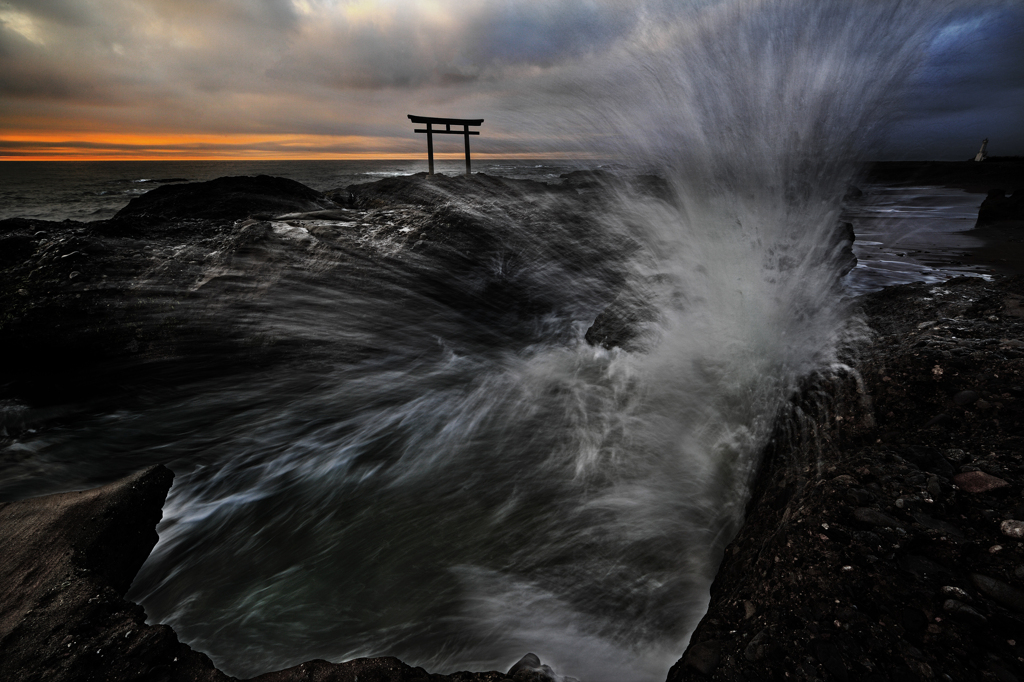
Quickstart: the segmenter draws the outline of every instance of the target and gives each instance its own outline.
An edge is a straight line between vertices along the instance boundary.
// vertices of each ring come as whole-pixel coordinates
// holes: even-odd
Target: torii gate
[[[414,133],[426,133],[428,154],[429,170],[430,175],[434,175],[433,144],[432,138],[433,134],[454,134],[463,135],[465,140],[466,172],[467,177],[471,174],[471,165],[469,135],[480,135],[479,131],[470,131],[468,126],[480,126],[485,119],[462,119],[427,117],[412,115],[407,116],[413,123],[426,124],[426,129],[415,129]],[[436,130],[431,127],[435,124],[444,125],[446,130]],[[451,125],[463,126],[463,130],[451,130]]]

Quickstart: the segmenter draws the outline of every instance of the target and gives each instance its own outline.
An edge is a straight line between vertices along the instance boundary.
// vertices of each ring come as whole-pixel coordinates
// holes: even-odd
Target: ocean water
[[[426,261],[374,283],[357,276],[325,286],[308,277],[282,278],[261,301],[251,332],[283,335],[292,341],[337,339],[337,352],[305,357],[246,376],[199,382],[147,406],[100,411],[2,446],[3,491],[70,489],[160,461],[176,471],[155,550],[131,589],[154,622],[165,622],[230,674],[248,676],[317,658],[393,655],[435,671],[506,669],[528,651],[583,682],[660,680],[681,654],[702,612],[724,547],[738,527],[759,452],[800,381],[812,374],[845,374],[844,351],[865,340],[866,330],[850,309],[850,295],[896,282],[952,276],[958,266],[927,257],[929,236],[958,233],[982,197],[936,188],[869,187],[857,203],[842,204],[878,120],[942,22],[932,3],[739,0],[699,4],[652,26],[649,44],[601,81],[612,102],[588,95],[589,112],[612,129],[631,130],[607,150],[625,168],[655,169],[670,184],[672,203],[623,192],[587,229],[596,246],[626,233],[643,247],[611,268],[566,267],[560,255],[583,252],[576,233],[555,222],[525,236],[539,247],[494,264],[493,281],[513,280],[553,301],[527,340],[495,332],[491,320],[464,314],[423,293],[424,284],[453,276]],[[422,162],[183,163],[4,165],[0,217],[104,218],[156,181],[260,173],[283,175],[322,189],[425,169]],[[652,303],[658,312],[639,350],[590,347],[582,336],[618,287]],[[842,281],[836,271],[835,225],[846,218],[862,236],[859,266]],[[574,164],[480,162],[477,171],[554,181]],[[380,349],[372,359],[354,361],[342,351],[349,343]]]

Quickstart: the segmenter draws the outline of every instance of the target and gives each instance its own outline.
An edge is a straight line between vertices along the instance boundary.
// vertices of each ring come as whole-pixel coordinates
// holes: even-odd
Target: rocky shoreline
[[[860,301],[875,338],[831,374],[811,378],[764,455],[744,526],[726,551],[707,613],[669,679],[778,680],[1024,679],[1024,478],[1020,469],[1024,449],[1024,278],[976,279],[888,288]],[[73,418],[71,405],[101,406],[146,400],[154,385],[172,387],[201,376],[247,370],[288,357],[296,341],[255,332],[249,321],[276,284],[300,271],[322,278],[372,279],[382,260],[392,268],[415,268],[416,252],[451,263],[453,271],[477,268],[478,254],[522,251],[570,267],[577,256],[551,251],[500,226],[560,221],[592,247],[584,266],[613,272],[632,244],[591,241],[586,218],[601,211],[602,186],[591,177],[570,178],[562,189],[486,177],[398,179],[321,194],[281,179],[160,188],[135,201],[113,220],[94,223],[0,220],[0,352],[19,359],[0,388],[0,436],[6,438]],[[22,680],[229,679],[205,656],[180,643],[169,627],[145,625],[142,609],[122,597],[157,539],[153,529],[172,477],[168,469],[153,467],[101,488],[0,504],[0,532],[6,552],[0,562],[0,678]],[[389,657],[333,664],[317,660],[255,680],[538,680],[556,677],[536,659],[526,659],[508,672],[430,674]],[[466,292],[462,282],[436,282],[436,294],[489,318],[505,336],[529,342],[529,320],[554,304],[527,287],[480,271],[481,292]],[[594,295],[613,315],[598,325],[592,343],[628,343],[624,329],[644,320],[644,310],[623,313],[612,287]],[[477,214],[446,200],[455,192],[474,194]],[[635,189],[656,195],[665,189],[647,178]],[[375,350],[353,346],[345,351],[357,357]],[[302,340],[304,352],[315,352],[316,341]],[[555,190],[558,202],[540,200]]]
[[[693,635],[687,653],[669,674],[669,680],[1014,680],[1024,675],[1024,469],[1024,277],[988,281],[962,277],[939,285],[916,284],[893,287],[864,298],[863,311],[875,337],[846,368],[811,380],[767,452],[748,508],[747,521],[728,549],[713,586],[710,609]]]

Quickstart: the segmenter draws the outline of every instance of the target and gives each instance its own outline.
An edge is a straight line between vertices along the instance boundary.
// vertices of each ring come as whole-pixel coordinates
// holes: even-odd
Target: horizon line
[[[356,154],[333,154],[297,156],[291,155],[278,156],[274,155],[242,155],[154,156],[96,155],[92,156],[74,155],[0,155],[0,162],[47,162],[156,161],[316,161],[421,161],[428,163],[425,155],[421,158],[417,155],[386,153],[377,154],[369,153]],[[590,153],[576,152],[556,153],[552,152],[521,153],[474,153],[472,157],[474,161],[481,160],[599,160],[607,158]],[[435,160],[448,161],[464,161],[465,157],[461,152],[435,153]]]

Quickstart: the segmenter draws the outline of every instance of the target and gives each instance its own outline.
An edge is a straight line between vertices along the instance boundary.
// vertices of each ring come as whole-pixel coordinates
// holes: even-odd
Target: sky
[[[644,107],[650,94],[679,82],[649,67],[674,55],[685,61],[675,69],[704,69],[703,83],[743,67],[724,58],[689,60],[669,42],[695,40],[687,25],[701,23],[704,36],[721,37],[723,45],[739,45],[729,31],[752,29],[734,16],[760,14],[767,5],[799,5],[803,0],[373,0],[0,0],[0,159],[145,159],[419,158],[425,145],[406,114],[485,119],[481,136],[473,139],[474,157],[537,158],[604,154],[623,121],[594,113],[618,109],[654,121]],[[909,2],[943,8],[909,34],[921,49],[883,115],[885,144],[875,151],[889,158],[963,159],[973,156],[985,136],[992,155],[1024,155],[1024,2]],[[781,68],[813,73],[813,52],[793,52],[806,63],[786,66],[787,33],[771,28],[762,32]],[[867,73],[884,71],[890,61],[881,47],[875,55],[844,52]],[[461,138],[437,139],[439,157],[461,155]],[[857,30],[822,20],[816,41],[827,47],[831,31]],[[817,0],[820,5],[871,4],[873,0]],[[671,117],[659,116],[657,125],[672,128]]]

